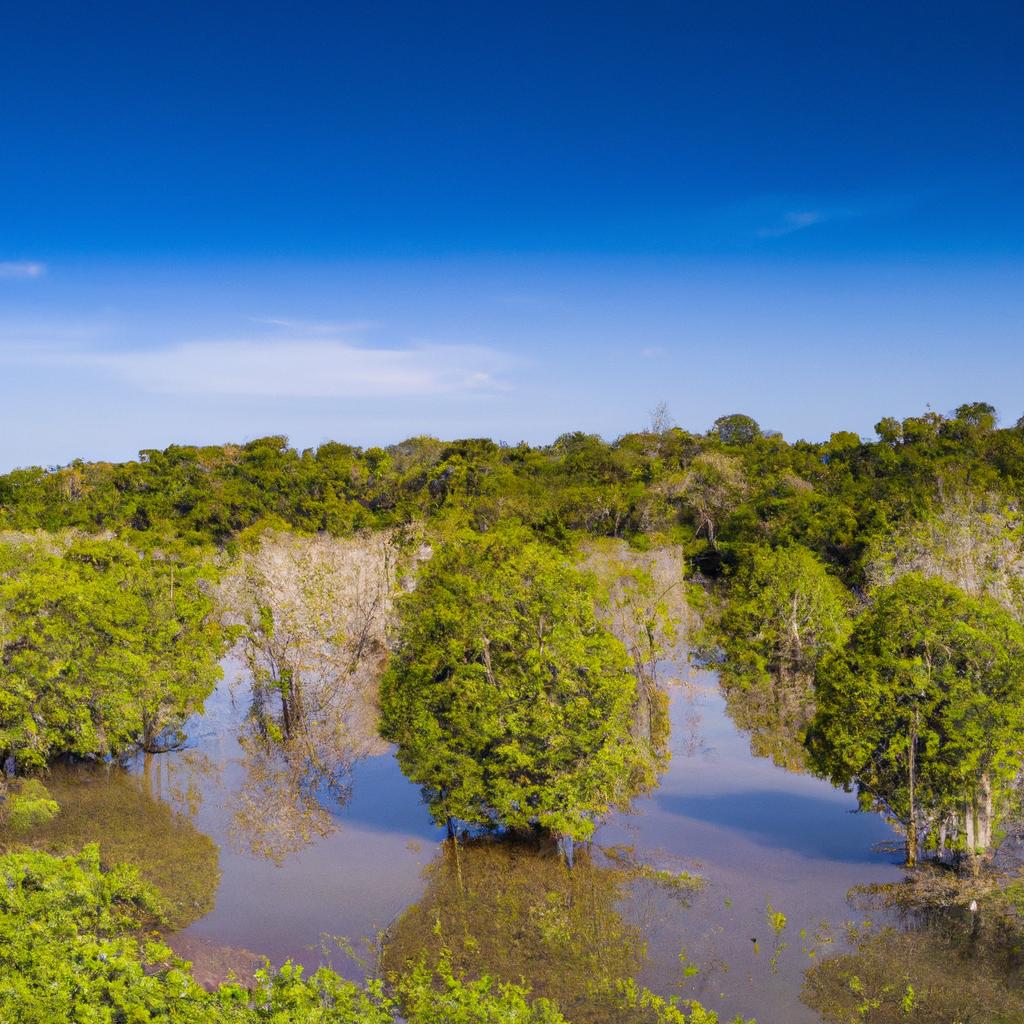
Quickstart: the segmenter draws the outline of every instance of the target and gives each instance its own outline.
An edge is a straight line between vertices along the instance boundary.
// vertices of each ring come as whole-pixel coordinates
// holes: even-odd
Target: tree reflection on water
[[[1024,887],[1021,882],[1002,890],[993,883],[976,901],[949,872],[922,872],[906,883],[856,892],[859,908],[892,916],[892,923],[877,928],[868,921],[850,928],[853,950],[815,965],[806,973],[803,996],[805,1002],[835,1024],[1018,1024],[1024,1017]]]
[[[132,773],[120,767],[54,766],[47,777],[45,784],[62,809],[52,820],[16,837],[0,835],[0,848],[16,843],[58,854],[77,852],[88,843],[99,843],[103,865],[126,863],[136,866],[143,877],[155,885],[163,897],[169,930],[180,928],[212,910],[220,880],[219,849],[212,839],[195,827],[189,815],[189,801],[197,801],[199,793],[171,772],[162,755],[147,755],[143,773]]]
[[[815,711],[813,680],[804,673],[777,673],[773,675],[741,672],[727,664],[720,667],[719,684],[726,701],[727,713],[738,729],[749,735],[751,752],[755,757],[769,758],[778,766],[797,773],[806,771],[806,752],[803,741],[806,730]]]
[[[647,959],[647,932],[656,902],[633,898],[633,884],[671,888],[684,905],[696,881],[689,876],[650,868],[625,849],[610,851],[611,857],[595,847],[579,847],[571,869],[559,855],[553,842],[485,837],[461,842],[448,841],[425,871],[426,891],[421,899],[402,913],[386,933],[381,954],[383,971],[396,971],[425,955],[428,961],[449,953],[456,968],[474,976],[485,974],[507,981],[528,981],[535,995],[555,1000],[569,1019],[602,1022],[636,1019],[634,1010],[627,1014],[621,1008],[615,982],[637,976]],[[664,900],[659,912],[668,912]]]

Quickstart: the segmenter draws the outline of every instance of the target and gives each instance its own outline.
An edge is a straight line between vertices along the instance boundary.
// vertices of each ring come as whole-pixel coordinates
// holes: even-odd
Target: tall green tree
[[[624,646],[595,619],[596,583],[573,567],[565,555],[535,540],[522,528],[506,527],[483,536],[466,530],[451,537],[422,569],[415,590],[399,601],[398,644],[381,686],[382,735],[398,744],[398,759],[407,776],[422,786],[435,818],[524,830],[537,827],[575,839],[589,839],[597,817],[627,801],[639,774],[649,773],[650,759],[629,733],[637,687]]]
[[[93,757],[118,756],[139,748],[155,751],[180,742],[180,728],[187,717],[200,709],[221,674],[218,662],[223,652],[223,633],[214,621],[208,587],[212,570],[197,559],[140,553],[121,541],[70,537],[0,544],[0,762],[12,757],[21,768],[38,768],[62,753]]]
[[[716,625],[715,635],[734,671],[757,676],[789,676],[811,672],[823,654],[843,642],[849,631],[849,610],[852,600],[846,588],[832,575],[814,553],[798,544],[772,549],[753,547],[732,579],[727,603]]]
[[[731,719],[751,736],[751,748],[755,756],[769,756],[780,766],[797,771],[805,769],[804,733],[814,713],[813,673],[823,655],[843,643],[849,631],[851,595],[815,554],[799,544],[775,548],[751,546],[745,550],[742,562],[731,578],[720,613],[709,617],[698,646],[707,654],[725,655],[718,674]]]
[[[977,855],[989,851],[1001,812],[1005,811],[1024,756],[1024,629],[993,600],[972,598],[946,582],[912,573],[877,591],[873,605],[858,619],[845,646],[820,664],[816,682],[818,710],[808,739],[815,769],[840,784],[856,786],[862,807],[882,810],[905,831],[907,864],[915,864],[922,846],[940,853],[948,843],[977,866]]]

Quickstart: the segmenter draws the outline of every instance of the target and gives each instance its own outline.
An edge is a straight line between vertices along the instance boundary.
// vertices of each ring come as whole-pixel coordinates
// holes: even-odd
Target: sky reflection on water
[[[855,814],[856,799],[808,776],[791,773],[751,754],[748,739],[732,725],[712,674],[702,673],[672,695],[673,758],[658,790],[637,801],[632,813],[614,815],[597,831],[596,850],[631,846],[630,858],[663,870],[698,872],[707,882],[686,906],[663,888],[639,878],[629,886],[618,912],[643,932],[649,954],[640,978],[661,992],[698,998],[724,1014],[758,1015],[759,1024],[800,1024],[819,1020],[799,999],[803,973],[811,961],[801,949],[800,928],[812,935],[824,919],[837,926],[853,915],[844,898],[852,885],[900,878],[897,855],[872,852],[876,844],[894,836],[876,815]],[[246,784],[244,752],[237,739],[248,708],[244,682],[222,683],[193,727],[190,750],[165,756],[156,778],[156,794],[190,806],[194,825],[220,845],[220,882],[214,908],[176,937],[186,952],[203,943],[254,950],[278,962],[290,957],[312,968],[325,961],[352,978],[364,969],[336,947],[324,954],[324,936],[343,936],[362,950],[425,892],[424,870],[438,859],[444,831],[434,826],[415,786],[403,777],[391,753],[365,758],[351,772],[349,798],[341,804],[326,789],[319,791],[318,821],[307,842],[300,837],[275,858],[260,855],[261,844],[244,831],[277,821],[269,808],[265,821],[237,819],[237,796]],[[765,917],[768,903],[788,916],[787,948],[771,966],[772,934]],[[680,950],[700,972],[684,979],[679,958]]]

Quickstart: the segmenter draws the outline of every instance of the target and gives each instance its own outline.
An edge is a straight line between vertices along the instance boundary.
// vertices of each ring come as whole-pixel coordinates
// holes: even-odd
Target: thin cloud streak
[[[836,218],[832,215],[820,210],[806,210],[804,211],[792,211],[785,214],[782,224],[772,227],[764,227],[758,230],[757,237],[766,239],[783,237]]]
[[[334,338],[219,339],[184,342],[162,348],[123,350],[98,349],[57,343],[7,344],[0,355],[3,362],[100,372],[152,394],[294,399],[336,398],[359,399],[493,394],[509,390],[500,374],[514,362],[507,355],[488,347],[424,342],[405,348],[363,347]]]
[[[43,276],[48,271],[45,263],[34,261],[0,261],[0,278],[13,279],[31,279]]]
[[[309,321],[305,320],[279,317],[250,317],[251,322],[278,328],[297,334],[307,334],[323,336],[361,334],[382,325],[374,321]]]

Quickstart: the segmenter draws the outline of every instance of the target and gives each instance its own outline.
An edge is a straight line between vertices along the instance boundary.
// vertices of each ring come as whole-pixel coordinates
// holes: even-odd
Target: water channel
[[[493,972],[526,977],[542,992],[596,1021],[601,1014],[579,994],[596,970],[632,975],[658,992],[698,999],[726,1019],[739,1012],[764,1024],[812,1024],[822,1019],[800,999],[804,975],[815,959],[843,949],[843,923],[855,915],[845,898],[851,886],[902,878],[890,828],[876,815],[856,813],[855,797],[751,754],[749,738],[732,724],[713,673],[690,673],[688,682],[671,690],[672,759],[658,789],[603,823],[571,875],[550,852],[475,841],[462,848],[457,865],[414,786],[403,777],[390,750],[383,747],[358,761],[344,781],[302,778],[260,762],[240,740],[249,706],[245,677],[231,667],[201,716],[190,723],[187,749],[141,760],[129,770],[55,769],[50,785],[65,811],[52,824],[54,842],[98,840],[112,859],[135,860],[171,895],[178,927],[170,941],[211,982],[230,968],[244,975],[262,954],[277,964],[290,957],[312,969],[324,962],[351,978],[378,968],[381,937],[388,967],[430,945],[465,947]]]

